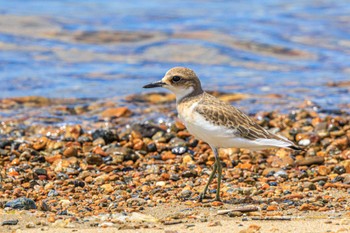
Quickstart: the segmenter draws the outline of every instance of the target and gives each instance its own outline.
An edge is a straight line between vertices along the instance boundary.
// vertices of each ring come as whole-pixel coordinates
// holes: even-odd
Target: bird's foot
[[[204,200],[202,199],[208,199],[209,197],[204,194],[206,193],[200,193],[200,195],[198,197],[198,201],[201,202]]]
[[[210,199],[210,197],[205,195],[206,194],[201,193],[198,197],[198,202],[203,202],[204,199]],[[210,202],[222,202],[220,198],[221,197],[215,197],[215,198],[209,201]]]

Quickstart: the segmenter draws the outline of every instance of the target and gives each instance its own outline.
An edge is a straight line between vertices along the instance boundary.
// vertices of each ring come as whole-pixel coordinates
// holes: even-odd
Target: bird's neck
[[[179,93],[176,93],[176,100],[177,104],[179,104],[193,98],[194,97],[198,96],[204,93],[204,92],[201,87],[196,89],[192,87],[191,87],[187,89],[186,90]]]

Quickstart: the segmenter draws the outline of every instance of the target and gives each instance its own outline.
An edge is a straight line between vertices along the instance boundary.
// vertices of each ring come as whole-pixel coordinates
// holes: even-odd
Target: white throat
[[[188,89],[181,89],[173,88],[169,88],[176,96],[176,101],[177,103],[185,97],[190,94],[194,91],[194,89],[191,85]]]

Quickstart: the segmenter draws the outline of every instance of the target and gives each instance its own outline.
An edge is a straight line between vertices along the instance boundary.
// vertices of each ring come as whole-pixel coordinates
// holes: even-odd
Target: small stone
[[[112,147],[108,149],[107,148],[106,153],[112,155],[112,157],[115,156],[119,156],[119,160],[125,161],[127,160],[131,160],[135,162],[135,161],[140,157],[136,155],[132,149],[124,147]]]
[[[182,177],[188,178],[191,177],[197,177],[198,174],[197,173],[195,170],[186,170],[188,171],[184,171],[182,174]]]
[[[316,185],[312,182],[305,182],[303,186],[305,187],[303,188],[308,188],[310,190],[316,190]]]
[[[53,216],[49,216],[47,220],[48,222],[53,223],[56,221],[55,217]]]
[[[101,165],[103,163],[103,159],[102,159],[101,155],[95,154],[90,154],[86,157],[86,161],[88,164],[95,165]]]
[[[6,220],[1,223],[2,226],[7,225],[17,225],[19,221],[20,220],[15,219],[17,220]]]
[[[118,135],[111,130],[103,129],[98,129],[92,133],[93,140],[95,140],[99,138],[101,138],[106,142],[104,143],[109,144],[113,142],[118,140]]]
[[[181,180],[180,179],[179,175],[175,174],[171,174],[170,179],[170,180],[175,181]]]
[[[35,169],[34,172],[36,175],[42,175],[47,176],[47,170],[42,168],[37,168],[39,169]]]
[[[213,222],[208,223],[208,225],[206,226],[211,227],[218,226],[222,226],[221,222],[220,221],[217,221]]]
[[[278,210],[278,206],[276,205],[269,205],[266,210],[269,211],[277,211]]]
[[[346,170],[344,166],[335,166],[333,170],[333,172],[340,175],[341,174],[346,173]]]
[[[153,143],[149,143],[147,146],[147,151],[149,152],[153,152],[157,151],[157,149],[156,144],[152,142]]]
[[[343,182],[345,184],[350,184],[350,174],[346,174],[344,177]]]
[[[114,226],[114,223],[110,222],[103,222],[98,225],[98,226],[103,228],[112,227]]]
[[[240,217],[244,214],[242,212],[236,211],[231,211],[233,212],[229,212],[227,215],[230,217]]]
[[[79,125],[68,125],[67,127],[66,125],[66,129],[65,133],[64,138],[69,138],[78,139],[79,137],[82,133],[82,127]]]
[[[129,198],[127,201],[128,206],[142,206],[146,204],[147,202],[147,201],[141,198]]]
[[[301,205],[299,209],[301,211],[311,210],[315,210],[316,208],[316,207],[310,204],[306,203],[305,203]]]
[[[295,161],[297,162],[295,163],[299,166],[309,166],[315,164],[323,164],[325,160],[324,157],[316,156],[312,156],[314,157],[307,157],[303,159]]]
[[[180,155],[184,154],[187,150],[188,148],[185,146],[175,146],[177,147],[173,147],[171,151],[173,154]]]
[[[39,200],[38,206],[38,210],[43,211],[49,211],[51,210],[50,207],[46,202],[47,201],[42,200],[40,202]]]
[[[71,146],[67,148],[66,148],[63,153],[64,156],[67,157],[76,157],[78,153],[77,149],[75,147]]]
[[[135,124],[132,126],[132,130],[134,130],[140,133],[141,133],[142,137],[147,138],[152,138],[154,134],[160,131],[164,132],[165,131],[158,126],[153,124],[147,123],[141,123],[139,124]]]
[[[183,157],[182,163],[185,164],[194,164],[195,162],[193,160],[191,155],[187,154]]]
[[[310,139],[303,139],[299,141],[298,144],[298,145],[302,146],[306,146],[310,145],[311,141]]]
[[[192,193],[192,191],[187,189],[186,189],[182,191],[180,195],[182,196],[180,197],[187,198],[191,197]]]
[[[106,145],[106,144],[105,140],[101,137],[97,138],[92,142],[93,147],[94,146],[102,146]]]
[[[321,165],[321,166],[318,167],[318,171],[319,175],[324,176],[328,175],[331,171],[331,169],[329,167]]]
[[[101,116],[105,118],[113,118],[126,117],[132,115],[131,109],[130,111],[127,107],[119,107],[117,108],[111,108],[107,109],[101,113]]]
[[[114,189],[112,185],[108,183],[109,184],[105,184],[100,187],[104,190],[105,193],[111,193],[115,190]]]
[[[23,198],[14,199],[16,200],[8,201],[5,205],[5,207],[10,207],[14,209],[23,209],[27,210],[31,209],[35,209],[37,208],[35,203],[32,199],[21,197]]]
[[[224,204],[220,201],[214,201],[210,204],[213,206],[221,206]]]
[[[185,147],[187,143],[186,142],[186,141],[180,138],[176,137],[172,138],[169,142],[169,145],[174,148],[175,147]]]
[[[35,228],[35,224],[33,222],[29,222],[26,224],[26,228]]]
[[[163,181],[158,181],[158,183],[157,181],[155,185],[161,187],[165,186],[166,183]]]
[[[44,137],[41,138],[33,144],[33,149],[38,150],[44,149],[48,141],[48,138]]]
[[[175,159],[176,157],[176,155],[171,152],[167,151],[165,152],[161,155],[161,158],[163,161],[171,159]]]

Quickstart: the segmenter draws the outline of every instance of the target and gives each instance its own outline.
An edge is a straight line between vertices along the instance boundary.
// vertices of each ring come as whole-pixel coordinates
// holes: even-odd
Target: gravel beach
[[[300,109],[284,114],[273,112],[260,112],[252,116],[265,128],[283,135],[305,149],[301,152],[282,149],[255,152],[231,148],[220,150],[220,157],[224,166],[221,193],[223,203],[207,199],[202,203],[198,203],[197,199],[209,176],[214,158],[208,145],[193,138],[177,118],[171,103],[174,96],[164,94],[149,94],[127,97],[122,101],[61,100],[38,97],[26,97],[0,100],[1,108],[9,117],[4,116],[0,126],[1,137],[0,144],[0,225],[0,232],[36,232],[40,231],[59,232],[113,232],[117,230],[147,232],[208,232],[214,230],[222,232],[344,232],[350,229],[349,201],[350,181],[350,115],[346,112],[335,114],[321,113],[308,101],[299,105]],[[221,95],[216,95],[231,102],[245,97],[238,95]],[[216,186],[215,181],[210,187],[211,198],[215,196]],[[155,113],[162,118],[156,118]]]

